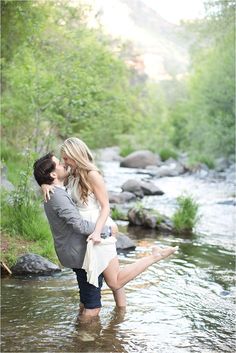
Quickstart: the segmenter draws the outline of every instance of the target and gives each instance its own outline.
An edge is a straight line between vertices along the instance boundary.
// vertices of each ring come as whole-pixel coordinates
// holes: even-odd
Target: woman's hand
[[[50,192],[53,193],[54,193],[54,187],[53,185],[43,184],[42,183],[41,187],[43,194],[44,200],[46,203],[49,199],[50,201]]]
[[[113,224],[111,226],[112,234],[111,235],[115,237],[117,237],[118,233],[119,232],[118,227],[114,221]]]
[[[95,232],[94,232],[88,236],[87,241],[88,242],[90,240],[92,240],[94,244],[97,244],[101,242],[101,238],[100,234],[99,234]]]

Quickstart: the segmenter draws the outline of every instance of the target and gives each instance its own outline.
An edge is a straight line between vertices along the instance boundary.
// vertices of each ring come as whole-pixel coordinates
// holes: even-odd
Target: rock
[[[153,175],[155,172],[155,176],[158,177],[172,177],[177,176],[184,173],[185,172],[185,168],[184,167],[181,163],[177,162],[167,163],[167,164],[163,165],[162,166],[155,170],[153,170]]]
[[[128,219],[130,224],[133,225],[142,226],[144,224],[145,216],[145,215],[142,209],[138,210],[137,208],[133,208],[128,211]]]
[[[15,188],[13,184],[7,179],[7,169],[5,165],[1,165],[1,188],[4,189],[9,192],[14,190]]]
[[[218,172],[222,172],[226,170],[229,166],[230,165],[229,160],[224,157],[223,157],[216,159],[215,164],[216,164],[215,169]]]
[[[228,205],[232,206],[236,206],[236,200],[234,199],[229,199],[231,200],[226,200],[217,202],[217,204]]]
[[[133,240],[132,240],[126,235],[122,233],[119,233],[117,237],[117,239],[116,246],[117,250],[133,250],[137,247],[136,246]]]
[[[101,149],[97,149],[99,150],[95,151],[95,154],[98,159],[102,161],[121,161],[122,159],[123,158],[119,155],[120,151],[120,148],[117,146],[112,146],[114,147],[109,147]]]
[[[58,266],[54,264],[47,259],[39,255],[31,253],[28,253],[18,258],[17,262],[11,269],[13,275],[49,275],[56,272],[60,272],[61,270]]]
[[[142,151],[137,151],[132,153],[123,159],[120,164],[121,167],[136,168],[145,168],[150,165],[157,165],[159,161],[159,160],[158,156],[154,154],[150,151],[146,150],[140,150]]]
[[[160,231],[167,232],[173,232],[174,234],[174,228],[171,219],[170,219],[166,216],[162,215],[158,212],[155,210],[149,210],[142,208],[139,209],[134,207],[128,211],[128,218],[130,225],[142,226],[153,229],[156,229]]]
[[[133,179],[130,179],[124,183],[121,187],[123,191],[126,191],[134,194],[138,197],[141,197],[141,199],[144,195],[144,193],[141,187],[141,183]]]
[[[141,198],[145,195],[163,195],[164,193],[163,191],[158,188],[155,184],[150,181],[138,181],[134,179],[130,179],[124,183],[121,187],[124,191],[134,194],[138,197],[142,197]]]
[[[148,228],[155,229],[157,226],[157,217],[153,215],[149,215],[145,217],[143,225]]]
[[[136,197],[134,193],[128,192],[124,191],[126,192],[117,193],[113,192],[109,192],[109,201],[110,203],[123,204],[132,201],[136,200]]]
[[[142,192],[143,190],[144,195],[162,195],[165,193],[160,189],[153,183],[149,181],[141,181],[140,185],[141,187]]]

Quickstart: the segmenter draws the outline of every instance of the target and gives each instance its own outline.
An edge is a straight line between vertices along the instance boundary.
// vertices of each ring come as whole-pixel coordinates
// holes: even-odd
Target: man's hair
[[[56,165],[52,158],[55,155],[51,152],[49,153],[37,160],[35,162],[33,166],[34,172],[34,176],[37,182],[40,186],[43,184],[52,184],[54,180],[54,178],[50,176],[50,173],[54,171],[56,167]]]

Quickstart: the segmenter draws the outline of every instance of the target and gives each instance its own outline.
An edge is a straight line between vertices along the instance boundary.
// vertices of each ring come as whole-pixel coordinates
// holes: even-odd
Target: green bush
[[[111,218],[114,220],[127,220],[127,215],[125,214],[115,207],[111,209]]]
[[[191,154],[188,163],[188,165],[191,167],[197,166],[200,163],[206,164],[209,169],[214,169],[215,165],[213,158],[210,157],[210,156],[199,154]]]
[[[199,219],[198,212],[199,207],[197,203],[195,202],[191,196],[181,196],[177,198],[178,207],[177,211],[174,214],[172,218],[174,226],[175,229],[177,233],[192,233],[193,230],[197,223]]]
[[[164,148],[160,150],[159,153],[160,156],[162,161],[165,161],[169,159],[170,158],[176,159],[178,158],[178,154],[174,151],[168,148]]]

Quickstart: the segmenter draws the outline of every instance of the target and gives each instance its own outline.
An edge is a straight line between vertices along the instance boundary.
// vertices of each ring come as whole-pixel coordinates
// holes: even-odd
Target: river
[[[119,222],[119,228],[137,242],[136,250],[118,255],[122,266],[132,262],[148,253],[153,244],[179,245],[179,252],[167,259],[152,266],[144,273],[131,282],[126,287],[128,305],[125,311],[116,311],[111,292],[104,284],[102,295],[103,307],[99,318],[89,323],[81,322],[78,317],[79,298],[76,281],[73,272],[65,268],[60,274],[49,277],[19,277],[2,279],[2,352],[118,352],[129,353],[133,352],[186,353],[194,352],[198,353],[231,352],[235,351],[235,286],[234,278],[235,268],[235,207],[231,201],[235,195],[235,186],[231,183],[221,179],[204,178],[188,175],[155,179],[151,180],[164,191],[165,195],[145,197],[141,202],[147,207],[154,207],[170,217],[176,208],[176,197],[184,193],[191,194],[199,204],[201,219],[192,237],[160,234],[153,230],[147,230],[137,227],[128,227],[125,222]],[[109,190],[120,191],[121,184],[131,178],[141,179],[149,176],[127,168],[120,168],[118,162],[101,163]]]

